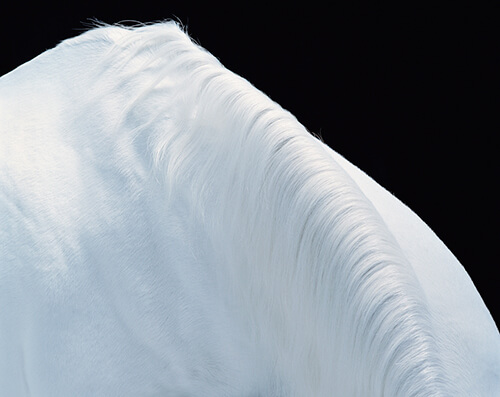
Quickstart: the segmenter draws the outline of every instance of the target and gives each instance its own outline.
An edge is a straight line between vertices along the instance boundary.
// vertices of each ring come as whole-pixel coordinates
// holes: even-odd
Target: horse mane
[[[351,178],[332,158],[323,144],[306,130],[293,116],[245,80],[224,68],[218,60],[191,40],[176,22],[135,27],[102,26],[61,45],[79,45],[98,40],[112,43],[108,52],[92,71],[96,78],[87,102],[91,109],[120,109],[105,125],[108,134],[133,143],[145,172],[151,172],[161,185],[166,204],[174,196],[181,196],[191,210],[190,216],[202,220],[218,258],[216,271],[224,283],[228,302],[235,307],[251,334],[270,370],[279,380],[274,392],[292,395],[328,395],[334,390],[343,395],[440,396],[446,382],[438,357],[425,297],[409,262],[374,207]],[[116,90],[126,95],[102,95]]]

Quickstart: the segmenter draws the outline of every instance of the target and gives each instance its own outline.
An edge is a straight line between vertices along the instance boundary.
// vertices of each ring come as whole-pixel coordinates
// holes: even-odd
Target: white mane
[[[135,28],[102,27],[63,43],[56,49],[64,54],[80,48],[90,48],[98,54],[80,77],[86,90],[78,90],[67,102],[79,104],[78,111],[71,110],[62,116],[68,131],[85,124],[84,135],[68,133],[63,142],[91,159],[96,170],[102,171],[103,179],[95,179],[96,189],[106,185],[108,179],[121,180],[126,187],[118,189],[126,201],[150,205],[157,217],[161,238],[172,236],[172,220],[179,207],[181,221],[192,226],[192,235],[182,235],[194,245],[201,243],[203,250],[176,251],[171,258],[191,258],[192,267],[214,275],[215,293],[249,340],[254,352],[248,353],[248,378],[257,377],[249,391],[268,396],[438,396],[458,393],[449,378],[449,363],[443,361],[428,298],[405,252],[369,198],[323,144],[305,130],[295,118],[247,82],[223,67],[218,60],[197,45],[173,22]],[[225,367],[240,364],[214,361],[212,372],[204,362],[197,381],[216,385]],[[161,259],[154,271],[162,273],[165,266],[178,266],[196,286],[196,271]],[[208,328],[202,344],[209,345],[220,336]],[[102,221],[112,224],[129,215],[119,208],[118,215]],[[238,386],[225,386],[219,395],[237,395]],[[126,234],[126,241],[142,241],[138,228],[136,237]],[[132,207],[135,220],[144,209]],[[184,390],[173,388],[170,395],[181,395]],[[155,313],[160,322],[168,313]],[[139,327],[133,332],[141,336],[145,331]],[[71,269],[71,258],[65,256],[66,265]],[[190,324],[199,324],[194,313]],[[202,256],[210,252],[210,261]],[[199,390],[200,395],[213,395]]]
[[[242,79],[222,67],[212,56],[193,44],[174,24],[140,28],[123,43],[118,41],[104,69],[96,76],[105,76],[106,70],[123,73],[115,81],[132,86],[140,78],[139,88],[125,105],[117,130],[127,129],[127,118],[132,117],[134,132],[151,134],[149,139],[159,175],[163,175],[170,191],[182,186],[188,191],[184,199],[192,201],[193,216],[197,214],[212,226],[211,233],[219,238],[222,272],[232,274],[233,298],[240,298],[251,325],[268,351],[289,356],[285,368],[279,368],[288,382],[308,370],[317,378],[315,385],[296,385],[304,393],[327,392],[343,378],[354,372],[359,379],[352,379],[362,394],[418,395],[417,390],[428,396],[439,390],[440,373],[421,292],[410,267],[371,205],[345,173],[327,156],[319,143],[290,115]],[[281,322],[276,329],[265,329],[275,321]],[[253,280],[252,290],[246,291],[245,282]],[[138,127],[134,111],[143,119]],[[151,76],[145,85],[143,73]],[[139,66],[129,67],[132,59]],[[365,362],[359,363],[356,357],[363,357]]]

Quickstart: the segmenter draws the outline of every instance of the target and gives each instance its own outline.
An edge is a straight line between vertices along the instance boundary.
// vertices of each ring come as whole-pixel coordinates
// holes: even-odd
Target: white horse
[[[215,58],[194,43],[172,22],[129,29],[116,26],[99,27],[67,41],[0,78],[0,396],[468,396],[500,396],[500,337],[493,320],[466,272],[445,246],[414,213],[365,174],[308,133],[296,119],[240,77],[225,69]]]

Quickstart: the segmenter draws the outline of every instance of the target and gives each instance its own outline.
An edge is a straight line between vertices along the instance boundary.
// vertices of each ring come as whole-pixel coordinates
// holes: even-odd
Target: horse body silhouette
[[[500,337],[495,324],[466,272],[445,246],[413,212],[356,167],[308,133],[296,119],[240,77],[223,68],[213,56],[192,42],[176,24],[169,22],[131,29],[115,26],[100,27],[66,41],[0,78],[0,396],[429,396],[500,396]]]

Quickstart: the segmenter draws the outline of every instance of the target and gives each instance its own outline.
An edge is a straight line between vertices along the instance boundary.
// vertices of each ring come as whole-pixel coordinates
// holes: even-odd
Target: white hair
[[[79,103],[79,110],[62,115],[70,133],[63,142],[90,157],[101,175],[89,179],[105,187],[108,179],[123,181],[126,189],[119,188],[124,201],[149,204],[163,229],[147,229],[166,238],[175,234],[175,218],[192,226],[190,234],[181,237],[205,248],[171,254],[173,259],[189,257],[192,269],[155,257],[157,262],[187,272],[194,281],[197,267],[213,275],[214,290],[225,310],[253,348],[238,359],[251,362],[246,367],[236,363],[213,362],[200,364],[201,378],[214,387],[213,395],[241,395],[223,369],[233,366],[246,368],[249,387],[245,392],[273,396],[434,396],[457,395],[464,391],[454,383],[453,364],[443,358],[429,297],[411,261],[371,198],[325,145],[315,138],[290,114],[243,79],[224,68],[216,58],[190,40],[177,24],[170,22],[132,28],[105,26],[63,43],[56,48],[64,55],[74,48],[89,48],[99,54],[78,78],[86,83],[68,103]],[[129,214],[119,208],[98,224],[118,223]],[[129,231],[122,240],[143,247],[142,236],[131,236]],[[223,338],[207,328],[203,344]],[[85,137],[71,134],[72,127],[85,124]],[[210,389],[191,387],[186,392],[211,395]],[[206,327],[190,313],[191,327]],[[170,395],[182,395],[184,388],[170,388]],[[132,206],[134,220],[145,209]],[[156,313],[159,323],[170,316],[166,313]],[[208,315],[218,309],[207,304]],[[102,234],[120,241],[120,235]],[[144,333],[140,326],[133,332]],[[154,271],[166,272],[161,266]]]

